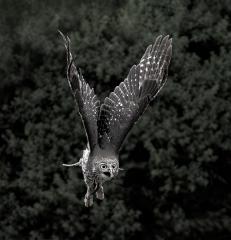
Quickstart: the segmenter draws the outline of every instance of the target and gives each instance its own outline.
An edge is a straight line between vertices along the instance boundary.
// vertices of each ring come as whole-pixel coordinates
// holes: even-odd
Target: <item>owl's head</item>
[[[100,177],[103,181],[107,181],[112,179],[113,177],[117,176],[119,169],[119,163],[117,159],[103,159],[97,163],[97,172],[98,172]]]

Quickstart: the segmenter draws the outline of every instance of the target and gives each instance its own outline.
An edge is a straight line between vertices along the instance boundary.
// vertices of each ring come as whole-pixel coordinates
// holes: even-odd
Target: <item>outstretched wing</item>
[[[100,103],[95,94],[93,88],[90,88],[89,84],[85,82],[85,81],[80,71],[78,72],[74,63],[74,60],[71,53],[70,44],[70,38],[66,37],[60,32],[59,32],[63,38],[67,54],[67,78],[73,95],[77,103],[79,112],[83,122],[91,151],[98,142],[97,120],[98,116],[99,109]]]
[[[101,148],[110,148],[116,152],[118,152],[124,139],[134,124],[142,114],[148,105],[156,96],[164,85],[167,79],[168,67],[170,62],[172,49],[172,40],[167,36],[163,38],[159,35],[153,45],[148,46],[138,65],[135,65],[131,68],[127,78],[116,87],[114,91],[110,93],[109,97],[106,97],[103,104],[101,105],[98,123],[99,144]]]

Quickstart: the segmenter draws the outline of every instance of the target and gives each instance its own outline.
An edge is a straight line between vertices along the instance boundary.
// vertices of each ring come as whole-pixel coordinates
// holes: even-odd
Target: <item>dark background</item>
[[[151,240],[208,240],[231,240],[231,194],[230,190],[231,176],[231,120],[230,116],[231,108],[231,6],[230,1],[210,0],[205,1],[195,0],[100,1],[52,0],[48,1],[22,0],[0,0],[0,101],[1,105],[0,122],[0,239],[83,240],[99,239],[108,240],[138,239]],[[169,71],[168,82],[158,97],[129,135],[122,150],[120,159],[121,167],[126,169],[113,182],[105,184],[106,199],[101,203],[98,199],[91,209],[84,208],[83,199],[86,190],[80,168],[62,168],[61,163],[73,163],[79,159],[86,144],[86,140],[80,118],[77,114],[65,75],[65,52],[61,38],[57,32],[58,28],[71,38],[78,66],[82,68],[85,78],[96,91],[100,98],[104,97],[125,78],[131,66],[138,63],[147,46],[160,34],[169,34],[173,39],[173,55]]]

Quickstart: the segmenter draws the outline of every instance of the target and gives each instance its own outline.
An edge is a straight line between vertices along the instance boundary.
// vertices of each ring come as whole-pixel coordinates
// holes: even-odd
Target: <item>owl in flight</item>
[[[93,198],[95,193],[97,199],[103,200],[104,196],[103,183],[112,179],[119,173],[119,151],[124,140],[130,130],[148,106],[151,101],[155,98],[162,88],[167,80],[168,68],[170,62],[172,50],[172,39],[168,36],[162,37],[161,35],[157,37],[154,44],[148,46],[138,65],[133,65],[124,81],[119,84],[104,100],[101,104],[94,92],[94,91],[84,79],[80,70],[76,68],[73,57],[71,52],[70,39],[59,32],[63,38],[67,56],[67,77],[70,88],[78,107],[78,110],[84,126],[88,141],[86,149],[83,152],[83,156],[77,163],[71,164],[62,164],[65,166],[81,166],[87,189],[84,200],[85,206],[88,207],[93,205]]]

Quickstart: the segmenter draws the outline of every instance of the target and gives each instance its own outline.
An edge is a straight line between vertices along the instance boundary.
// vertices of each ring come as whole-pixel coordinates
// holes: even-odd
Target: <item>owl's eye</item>
[[[102,167],[100,168],[104,170],[108,167],[107,166],[106,164],[103,164],[99,167]]]
[[[112,164],[112,168],[115,169],[116,167],[116,165],[114,164]]]

